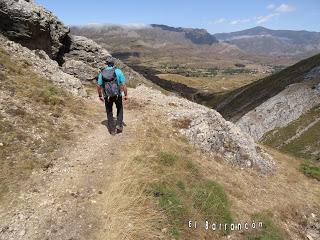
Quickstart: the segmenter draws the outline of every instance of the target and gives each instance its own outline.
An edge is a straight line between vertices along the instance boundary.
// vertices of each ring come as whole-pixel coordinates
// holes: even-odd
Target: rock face
[[[42,50],[31,50],[19,44],[9,40],[5,37],[0,34],[0,47],[7,51],[11,55],[13,59],[15,58],[20,61],[23,60],[31,66],[33,71],[38,74],[50,80],[55,84],[59,86],[64,88],[69,91],[73,94],[79,96],[86,96],[86,92],[80,80],[62,71],[57,62],[49,58],[49,56]]]
[[[65,26],[49,11],[38,5],[33,0],[0,0],[0,32],[9,39],[20,44],[28,49],[35,50],[43,56],[48,56],[59,63],[65,73],[65,78],[61,77],[62,71],[55,63],[51,62],[45,57],[38,63],[34,61],[37,56],[30,52],[26,55],[31,55],[32,64],[38,67],[45,76],[62,86],[65,85],[70,90],[80,95],[85,95],[83,88],[78,85],[80,84],[76,78],[80,79],[84,83],[88,83],[88,81],[92,81],[96,78],[99,71],[105,64],[106,57],[111,55],[107,51],[93,41],[84,37],[72,36],[69,33],[69,28]],[[149,84],[146,79],[119,61],[115,64],[124,70],[129,84],[142,83]],[[27,51],[11,43],[8,45],[13,46],[17,49],[16,53]],[[49,65],[50,72],[46,72],[41,66],[40,62],[44,62],[43,66]],[[75,76],[71,81],[71,75]],[[53,71],[57,72],[56,77]],[[44,54],[39,50],[45,51]]]
[[[139,86],[131,91],[132,98],[145,106],[151,106],[147,111],[167,112],[168,118],[174,122],[184,121],[191,122],[187,129],[181,129],[181,132],[186,135],[190,142],[198,147],[203,151],[211,155],[217,156],[232,165],[248,168],[253,168],[258,169],[263,172],[272,172],[275,168],[272,158],[260,148],[248,134],[242,132],[241,129],[234,124],[224,119],[219,113],[214,110],[187,100],[173,96],[165,96],[160,92],[143,86]]]
[[[91,40],[81,36],[71,36],[71,40],[70,51],[64,55],[64,60],[63,69],[65,72],[75,76],[81,80],[81,81],[86,82],[91,81],[95,79],[100,68],[102,68],[105,62],[106,58],[110,55],[107,50],[103,49],[100,45]]]
[[[264,134],[274,129],[284,127],[298,118],[312,108],[320,103],[320,77],[317,70],[319,68],[315,68],[305,75],[307,82],[299,83],[290,85],[284,90],[275,96],[269,99],[239,119],[236,123],[242,130],[252,136],[256,141],[262,138]]]
[[[68,47],[70,40],[68,35],[69,31],[69,28],[65,26],[51,12],[35,4],[33,0],[0,0],[0,32],[6,36],[11,40],[15,41],[32,50],[37,49],[44,50],[50,58],[57,60],[61,65],[64,52],[68,51]]]

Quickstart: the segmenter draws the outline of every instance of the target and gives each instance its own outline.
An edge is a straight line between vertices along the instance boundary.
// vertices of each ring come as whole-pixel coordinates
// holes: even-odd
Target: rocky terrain
[[[259,145],[249,134],[258,135],[262,133],[245,132],[235,124],[224,119],[217,111],[157,89],[152,83],[119,60],[115,64],[123,69],[128,80],[129,90],[129,102],[125,102],[125,123],[124,132],[115,136],[108,135],[105,125],[104,105],[86,90],[84,84],[89,89],[94,88],[94,80],[109,51],[92,40],[81,36],[70,35],[69,30],[50,12],[28,0],[1,1],[0,24],[0,93],[0,155],[3,160],[0,164],[1,179],[0,190],[0,240],[39,239],[174,239],[195,237],[196,233],[185,227],[185,223],[192,215],[204,219],[215,217],[222,221],[232,222],[259,217],[265,220],[266,227],[259,234],[270,237],[270,232],[279,239],[318,238],[319,222],[318,205],[319,193],[318,182],[312,181],[297,170],[298,160]],[[274,91],[274,108],[282,101],[296,101],[308,93],[309,101],[318,102],[319,85],[317,58],[298,66],[296,85],[291,85],[286,82]],[[309,106],[301,100],[298,105],[290,106],[289,113],[297,111],[282,120],[295,118]],[[184,29],[191,41],[212,42],[203,31],[204,40],[199,40],[194,31]],[[242,240],[256,232],[230,233]],[[220,239],[227,233],[217,234],[211,239]],[[266,108],[261,108],[260,115],[268,112]],[[301,84],[302,93],[294,89]],[[276,98],[280,94],[284,94],[285,98]],[[274,211],[274,216],[264,212]],[[178,35],[183,29],[177,29]],[[272,124],[277,125],[276,119]]]
[[[165,111],[174,122],[185,122],[185,125],[181,132],[186,135],[190,142],[198,146],[205,152],[219,157],[224,161],[236,166],[259,169],[265,173],[275,171],[275,166],[271,157],[254,142],[251,137],[245,134],[236,126],[232,123],[227,121],[216,111],[195,103],[173,96],[168,96],[164,97],[162,93],[156,90],[152,90],[142,86],[132,90],[132,94],[142,103],[151,104],[153,111]]]
[[[230,93],[220,100],[216,107],[219,112],[225,117],[232,120],[244,131],[251,135],[257,141],[262,138],[264,134],[275,129],[284,127],[298,118],[320,103],[320,72],[319,70],[320,58],[319,54],[305,60],[272,76],[260,80]]]
[[[59,65],[63,65],[62,70],[76,77],[84,82],[91,81],[95,79],[105,60],[109,53],[92,41],[83,37],[69,35],[70,29],[57,19],[55,15],[49,11],[38,5],[33,1],[26,1],[22,0],[18,1],[7,1],[1,0],[0,25],[0,30],[3,35],[12,40],[32,50],[43,51],[52,59],[57,61]],[[140,83],[149,84],[144,78],[131,69],[127,67],[120,61],[116,64],[123,68],[128,77],[128,82],[133,85]],[[44,62],[40,62],[38,66],[45,66]],[[44,59],[46,54],[41,53]],[[51,73],[55,72],[51,68]]]
[[[256,167],[266,172],[274,168],[268,158],[268,156],[263,154],[247,134],[242,136],[240,130],[231,123],[226,121],[216,112],[208,109],[199,105],[193,105],[186,100],[172,97],[164,101],[179,102],[183,108],[187,109],[193,115],[183,116],[194,119],[200,118],[200,122],[194,122],[191,129],[196,129],[193,131],[189,130],[188,134],[192,142],[196,143],[209,152],[217,152],[229,162],[246,167]],[[84,37],[70,36],[70,42],[69,51],[63,57],[64,61],[64,65],[60,68],[57,63],[47,57],[43,51],[39,50],[31,50],[21,47],[19,44],[3,39],[1,46],[17,58],[28,60],[31,66],[38,72],[58,85],[65,87],[72,92],[84,96],[85,92],[78,78],[83,81],[94,80],[99,70],[104,64],[104,59],[109,55],[108,51],[101,47],[93,41]],[[132,70],[125,66],[119,61],[118,65],[123,68],[128,77],[128,82],[133,81],[137,81],[144,78],[140,76]],[[135,94],[142,97],[151,96],[143,93],[148,89],[139,88]],[[163,98],[159,93],[153,92],[151,99],[157,100]],[[12,9],[20,9],[20,5],[11,4]],[[28,9],[35,4],[32,2],[28,2],[20,3],[30,5]],[[195,114],[195,109],[198,113],[202,108],[202,116]],[[208,140],[212,141],[207,145],[202,143]],[[15,13],[20,16],[20,12]],[[129,73],[127,73],[126,69],[129,69]],[[196,135],[192,132],[198,132]],[[155,100],[154,104],[158,104]],[[187,103],[183,104],[184,100]],[[218,125],[211,125],[214,123]],[[202,129],[197,128],[202,127]]]
[[[26,66],[31,66],[39,75],[49,79],[55,84],[68,90],[72,93],[76,95],[82,96],[86,96],[86,92],[80,80],[77,78],[64,72],[60,67],[57,62],[49,58],[45,51],[39,49],[31,50],[26,47],[21,46],[20,44],[9,40],[5,36],[0,35],[0,46],[8,52],[15,59],[20,61],[24,59]]]
[[[313,79],[307,82],[290,85],[284,90],[275,96],[269,99],[254,109],[247,113],[236,122],[239,127],[253,137],[257,141],[262,138],[264,134],[274,129],[283,127],[295,120],[312,108],[320,103],[320,74],[316,73]],[[316,67],[309,72],[315,73],[318,71],[319,67]],[[305,76],[310,76],[310,73],[309,73]]]
[[[53,13],[34,3],[34,0],[25,1],[1,0],[0,3],[0,32],[10,39],[21,44],[26,47],[33,50],[37,49],[45,51],[49,57],[62,63],[64,53],[69,49],[70,39],[68,34],[70,30],[61,22],[57,18]]]
[[[71,42],[70,49],[64,56],[64,63],[62,66],[62,70],[69,74],[73,75],[79,79],[85,84],[92,83],[96,78],[99,72],[105,65],[105,61],[107,56],[111,56],[107,50],[103,48],[92,40],[82,36],[74,36],[70,35]],[[123,63],[119,60],[117,60],[116,65],[122,69],[126,75],[127,81],[129,85],[133,86],[143,83],[149,85],[153,85],[142,76]]]

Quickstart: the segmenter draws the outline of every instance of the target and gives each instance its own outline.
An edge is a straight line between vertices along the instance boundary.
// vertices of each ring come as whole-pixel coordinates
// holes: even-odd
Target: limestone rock
[[[251,168],[251,167],[256,168],[264,172],[269,172],[275,168],[270,156],[262,151],[262,150],[254,141],[250,136],[242,132],[237,126],[230,122],[225,120],[220,114],[213,110],[208,110],[208,111],[197,116],[191,123],[190,127],[184,130],[182,130],[191,143],[201,146],[199,147],[206,152],[216,154],[226,161],[233,165],[237,165],[242,167]]]
[[[320,103],[320,78],[310,80],[311,74],[308,74],[308,82],[304,82],[290,85],[284,90],[275,96],[269,99],[251,111],[246,114],[235,123],[245,132],[252,136],[255,140],[259,140],[266,133],[277,128],[285,127],[287,125],[298,118],[312,108]]]
[[[254,141],[252,137],[245,133],[233,123],[225,120],[217,111],[176,96],[166,96],[159,91],[144,86],[140,86],[135,89],[132,89],[130,93],[136,101],[147,106],[152,106],[147,111],[162,111],[168,113],[168,119],[177,122],[187,119],[190,121],[190,125],[185,129],[180,130],[188,139],[191,143],[197,146],[203,151],[211,155],[216,156],[233,165],[248,168],[253,168],[266,173],[275,171],[275,165],[271,156],[264,152]]]
[[[100,69],[104,66],[106,58],[111,55],[106,50],[92,40],[81,36],[71,36],[71,40],[70,51],[65,54],[63,68],[65,72],[75,76],[84,82],[93,81],[96,77]]]

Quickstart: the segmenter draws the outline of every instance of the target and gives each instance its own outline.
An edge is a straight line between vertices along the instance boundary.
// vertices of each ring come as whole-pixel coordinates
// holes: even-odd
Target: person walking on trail
[[[106,61],[106,66],[101,71],[98,76],[97,87],[98,92],[100,101],[104,102],[107,114],[108,128],[109,132],[114,135],[116,133],[121,133],[123,129],[123,99],[127,101],[128,97],[125,76],[121,70],[115,66],[115,59],[112,57],[108,57]],[[114,126],[113,111],[113,103],[115,103],[117,110],[117,117],[116,126]]]

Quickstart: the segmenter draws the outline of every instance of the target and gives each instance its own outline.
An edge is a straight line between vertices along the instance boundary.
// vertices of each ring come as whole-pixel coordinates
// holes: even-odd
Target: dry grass
[[[115,173],[109,186],[107,192],[107,198],[105,203],[106,215],[106,223],[104,227],[105,232],[101,233],[97,233],[97,238],[114,239],[158,239],[164,236],[156,223],[163,221],[163,216],[157,211],[151,198],[145,194],[147,187],[150,182],[157,181],[153,179],[153,175],[149,168],[141,162],[137,162],[135,158],[131,155],[124,160],[118,163],[115,169]]]
[[[303,227],[302,213],[306,208],[319,209],[320,191],[318,182],[303,175],[298,169],[300,161],[271,149],[267,149],[277,161],[278,169],[274,175],[264,176],[252,170],[241,170],[206,156],[189,144],[178,132],[178,128],[184,127],[189,121],[182,122],[180,126],[173,126],[164,115],[149,105],[132,101],[127,110],[140,113],[133,130],[135,137],[123,154],[122,159],[115,168],[115,173],[105,194],[106,224],[105,231],[95,233],[96,238],[115,239],[203,239],[221,239],[223,234],[216,234],[202,230],[190,230],[187,226],[187,220],[203,221],[209,216],[215,216],[216,212],[209,201],[201,206],[202,199],[206,199],[204,182],[213,181],[218,190],[215,195],[220,200],[226,196],[234,222],[250,221],[258,213],[269,211],[273,213],[272,221],[290,234],[283,239],[302,239]],[[47,160],[58,147],[53,140],[63,143],[70,141],[71,130],[82,124],[84,120],[90,119],[88,115],[94,111],[84,103],[74,99],[67,94],[58,90],[50,90],[50,83],[20,70],[16,71],[14,66],[6,56],[5,60],[9,61],[10,81],[1,78],[1,91],[5,87],[7,92],[13,92],[21,102],[9,102],[17,108],[9,108],[7,114],[17,121],[10,122],[4,119],[8,117],[0,115],[1,129],[5,129],[6,141],[2,140],[5,148],[19,146],[19,154],[5,155],[6,168],[2,165],[0,194],[6,195],[11,187],[22,179],[20,174],[27,177],[38,164],[37,149],[43,147],[43,151],[49,154],[43,158]],[[25,90],[14,86],[24,80],[29,79],[30,86]],[[172,198],[174,207],[181,207],[182,211],[172,211],[170,202]],[[32,139],[35,133],[39,133],[44,141]],[[25,95],[39,91],[44,90],[45,95]],[[34,106],[33,115],[24,110],[29,106]],[[228,206],[220,215],[229,216]],[[31,142],[31,145],[16,145],[20,142]],[[8,148],[7,153],[14,153],[13,149]],[[41,113],[44,117],[39,117],[34,113]],[[23,115],[26,125],[21,121]],[[153,186],[162,186],[162,190]],[[245,237],[239,234],[239,240]],[[49,113],[58,114],[55,117]],[[12,176],[16,177],[14,182]]]
[[[162,117],[149,114],[146,118],[143,113],[144,109],[140,108],[141,113],[145,117],[142,123],[136,126],[136,142],[132,143],[125,153],[131,155],[125,164],[119,168],[119,178],[114,178],[114,193],[107,194],[113,197],[108,201],[109,216],[114,220],[109,220],[108,227],[109,231],[107,239],[159,239],[161,234],[166,239],[190,239],[198,236],[213,239],[218,239],[226,233],[208,233],[202,228],[196,231],[190,230],[187,225],[188,220],[195,219],[204,220],[208,217],[215,216],[219,219],[229,218],[228,207],[223,201],[226,201],[223,189],[215,182],[207,184],[207,178],[201,173],[197,164],[193,159],[199,157],[199,153],[190,146],[184,138],[175,133],[177,129],[173,127]],[[211,188],[218,193],[214,198],[209,197],[207,202],[204,206],[207,188]],[[133,217],[133,228],[126,230],[120,223]],[[226,209],[220,208],[217,212],[217,201],[221,201],[222,206],[226,206]],[[124,236],[123,231],[129,234]]]
[[[301,239],[304,230],[302,225],[300,224],[304,210],[311,208],[315,211],[320,208],[319,204],[320,200],[320,193],[319,186],[316,180],[310,180],[299,171],[299,161],[292,157],[280,153],[272,149],[268,149],[268,152],[272,154],[277,162],[278,170],[273,176],[264,176],[250,170],[242,171],[238,169],[233,169],[228,166],[209,159],[199,161],[206,176],[209,176],[223,185],[231,201],[231,209],[236,221],[249,221],[257,213],[267,211],[271,211],[274,216],[273,221],[288,233],[292,239]]]
[[[173,202],[181,203],[185,210],[178,214],[177,221],[172,221],[172,213],[167,212],[165,202],[157,206],[149,205],[154,209],[149,212],[158,212],[164,220],[157,224],[160,229],[164,229],[165,237],[177,239],[188,239],[196,237],[203,239],[220,239],[221,235],[198,229],[194,230],[188,229],[187,222],[190,218],[205,221],[205,214],[197,209],[193,198],[189,198],[190,192],[198,182],[204,179],[208,179],[218,183],[222,186],[226,193],[230,203],[230,208],[234,222],[249,222],[253,220],[268,221],[269,230],[278,229],[279,233],[273,236],[282,236],[282,239],[302,239],[304,230],[303,214],[308,209],[312,209],[316,212],[319,208],[320,192],[317,181],[308,178],[299,171],[299,160],[279,152],[271,148],[266,149],[274,157],[278,167],[277,172],[273,175],[262,175],[253,170],[241,170],[230,166],[221,161],[216,160],[204,155],[194,147],[187,143],[186,139],[177,132],[180,127],[170,123],[165,117],[153,110],[151,105],[144,108],[140,108],[141,115],[146,116],[143,122],[136,130],[138,141],[131,146],[131,153],[137,156],[138,161],[132,163],[141,165],[137,168],[138,172],[148,169],[147,173],[140,176],[143,182],[151,184],[163,184],[164,192],[176,194],[171,196]],[[251,236],[257,236],[257,232],[253,233],[246,234],[232,233],[232,236],[236,236],[240,239],[247,239]],[[164,157],[166,161],[161,160],[162,152],[178,157],[174,159]],[[268,229],[261,232],[259,236],[271,236]],[[143,221],[144,211],[141,210],[140,221]],[[161,198],[155,197],[153,202],[157,203]],[[264,212],[271,213],[270,217],[265,217]],[[184,224],[178,225],[181,219]],[[147,194],[148,200],[153,199]],[[145,184],[146,190],[149,184]]]
[[[7,53],[2,49],[0,49],[0,61],[3,66],[0,79],[1,83],[0,88],[0,102],[2,110],[0,114],[0,141],[3,145],[0,150],[0,171],[1,179],[0,199],[5,200],[7,194],[12,195],[17,194],[24,185],[29,184],[29,178],[33,170],[45,169],[45,167],[56,159],[55,154],[60,147],[71,143],[79,129],[91,126],[90,119],[94,117],[94,107],[90,106],[82,99],[77,99],[63,89],[57,87],[50,81],[34,73],[27,62],[23,61],[13,61]]]

